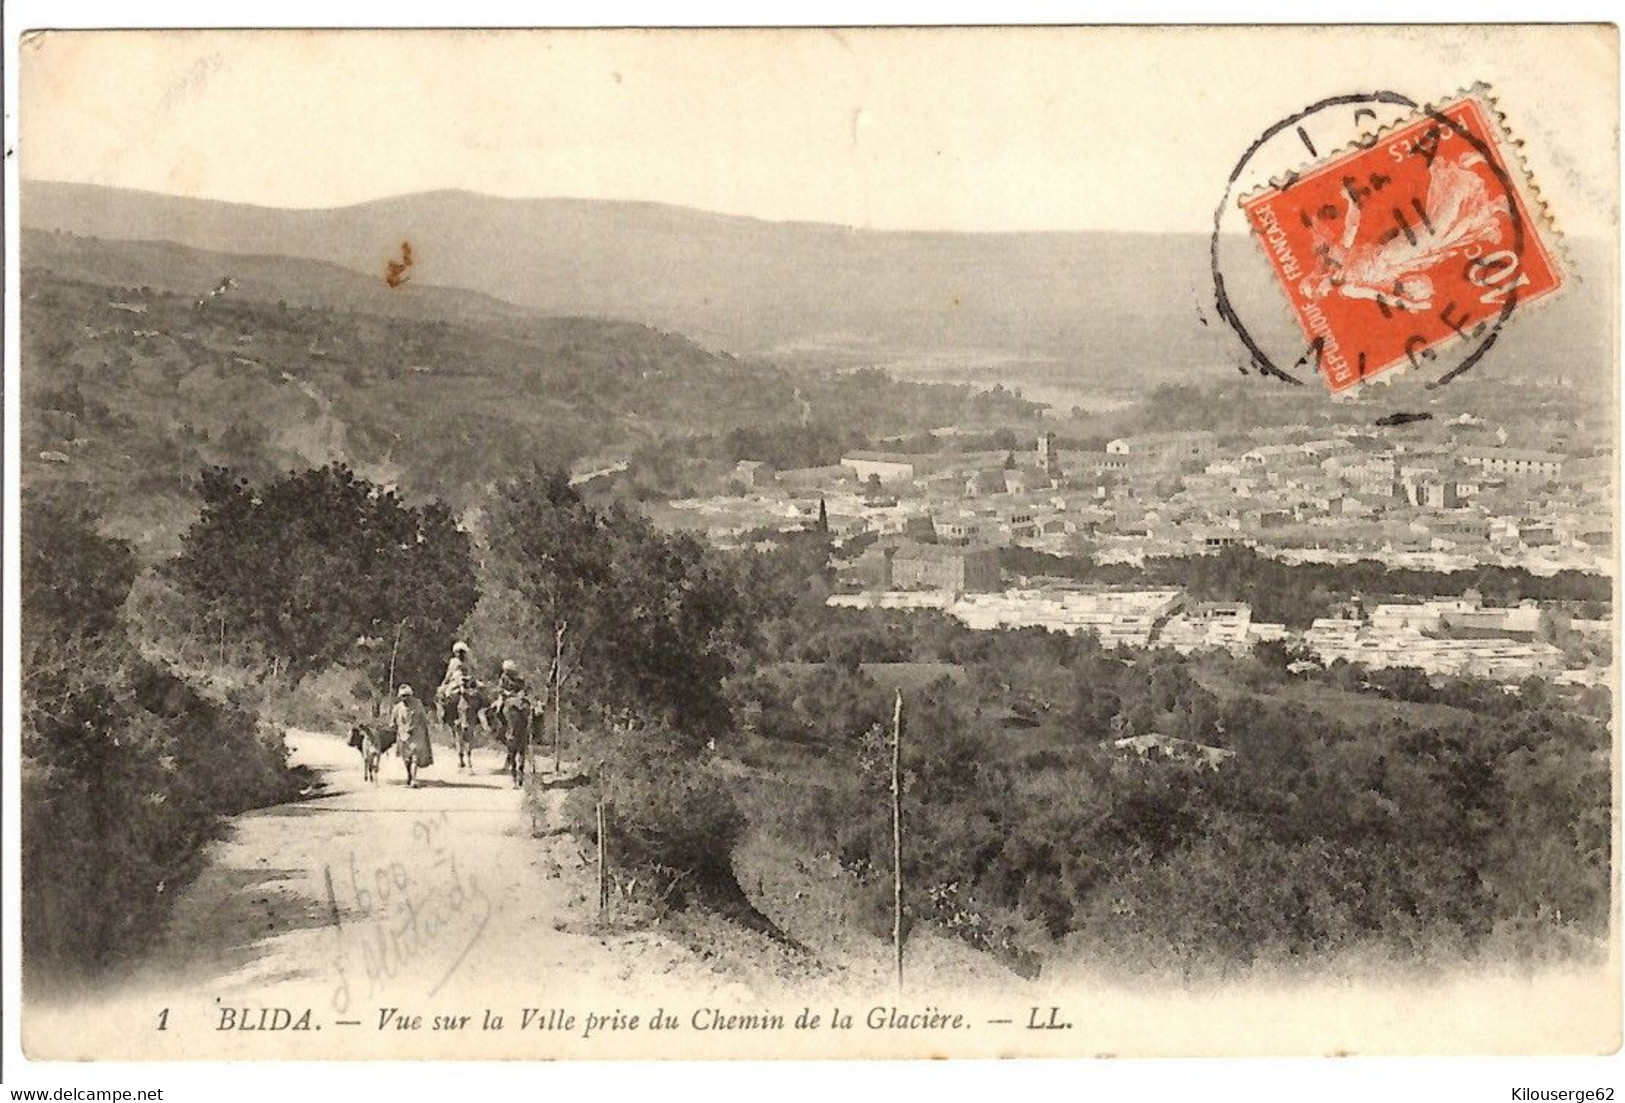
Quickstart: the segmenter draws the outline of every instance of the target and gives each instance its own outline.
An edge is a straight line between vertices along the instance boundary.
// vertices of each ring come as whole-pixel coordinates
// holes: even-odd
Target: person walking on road
[[[432,748],[430,738],[428,714],[409,684],[402,684],[398,691],[398,699],[392,713],[392,723],[397,736],[397,749],[406,766],[408,787],[417,787],[417,770],[433,764]]]

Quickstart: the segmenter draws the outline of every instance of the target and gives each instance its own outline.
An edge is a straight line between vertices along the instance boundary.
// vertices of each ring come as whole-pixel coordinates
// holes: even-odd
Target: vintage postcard
[[[8,382],[21,623],[6,724],[24,1057],[52,1061],[1107,1057],[1612,1053],[1621,1043],[1617,772],[1619,41],[1612,25],[528,30],[23,30],[17,52],[18,321]]]

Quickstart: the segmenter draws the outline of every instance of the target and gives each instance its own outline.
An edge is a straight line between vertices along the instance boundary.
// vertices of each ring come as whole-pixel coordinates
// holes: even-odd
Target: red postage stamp
[[[1520,164],[1507,156],[1506,141],[1493,110],[1476,91],[1418,114],[1416,118],[1240,200],[1242,207],[1275,272],[1308,342],[1309,354],[1335,394],[1400,365],[1424,369],[1439,360],[1441,345],[1464,341],[1490,342],[1515,310],[1558,290],[1565,281],[1559,260],[1542,235],[1550,232],[1524,198]]]

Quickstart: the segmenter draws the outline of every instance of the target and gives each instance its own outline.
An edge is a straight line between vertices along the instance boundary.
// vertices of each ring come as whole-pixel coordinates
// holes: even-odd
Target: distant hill
[[[113,239],[169,241],[232,254],[293,256],[325,261],[383,279],[386,263],[409,241],[417,280],[472,289],[542,312],[620,318],[680,331],[708,346],[744,354],[776,349],[861,351],[877,359],[935,350],[1071,354],[1086,348],[1101,367],[1168,373],[1196,358],[1211,363],[1225,352],[1194,318],[1197,300],[1205,294],[1205,240],[1198,235],[1092,234],[971,234],[874,232],[808,223],[773,223],[654,204],[557,199],[515,200],[448,191],[405,196],[331,210],[280,210],[80,185],[24,182],[21,212],[25,227]]]
[[[558,199],[503,199],[454,190],[410,195],[328,210],[281,210],[83,185],[25,181],[20,195],[23,226],[109,239],[167,241],[235,255],[310,258],[366,275],[383,291],[387,263],[409,242],[414,262],[411,284],[461,288],[543,313],[622,319],[682,333],[707,347],[742,354],[774,353],[789,363],[888,364],[912,375],[1047,379],[1115,390],[1222,373],[1241,358],[1240,346],[1212,311],[1207,238],[1202,234],[880,232],[809,223],[775,223],[656,204]],[[1486,370],[1563,370],[1607,377],[1611,370],[1612,245],[1601,242],[1569,242],[1583,279],[1579,286],[1511,327]],[[1231,293],[1278,332],[1288,324],[1285,307],[1262,262],[1232,277]],[[408,302],[412,297],[355,292],[350,301]]]
[[[22,266],[46,269],[60,277],[106,285],[145,289],[194,299],[207,294],[229,276],[236,285],[229,294],[232,299],[366,313],[387,316],[452,322],[517,318],[531,313],[508,302],[476,292],[412,281],[391,288],[386,282],[334,263],[274,255],[241,255],[188,247],[171,240],[131,240],[105,241],[69,233],[24,229],[21,236]]]
[[[469,291],[412,283],[396,288],[340,266],[305,259],[214,253],[169,243],[130,242],[29,231],[22,242],[21,425],[24,484],[79,483],[119,531],[163,551],[190,505],[190,484],[204,464],[224,464],[261,478],[280,470],[341,461],[413,495],[439,497],[461,507],[479,500],[489,483],[534,463],[568,466],[586,457],[627,456],[640,447],[675,438],[715,439],[729,469],[734,446],[748,453],[840,448],[840,441],[946,424],[1034,420],[1038,409],[1011,396],[896,382],[876,372],[790,372],[703,348],[682,336],[624,320],[543,315]]]

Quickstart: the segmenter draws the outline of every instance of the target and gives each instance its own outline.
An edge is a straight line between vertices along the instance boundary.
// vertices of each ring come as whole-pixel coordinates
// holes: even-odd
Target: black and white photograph
[[[1619,39],[1614,25],[442,29],[18,30],[15,56],[14,324],[7,329],[8,579],[20,612],[8,649],[6,796],[20,1005],[7,1008],[25,1063],[1608,1054],[1621,1046],[1618,874]]]

